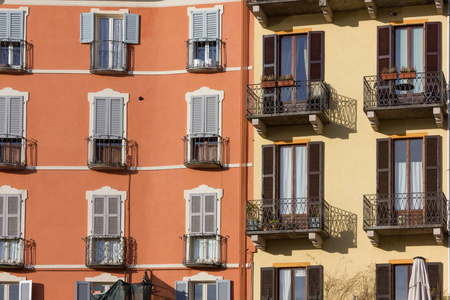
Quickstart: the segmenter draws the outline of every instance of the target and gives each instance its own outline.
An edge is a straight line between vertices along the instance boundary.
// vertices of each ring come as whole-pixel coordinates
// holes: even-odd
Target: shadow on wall
[[[336,207],[330,206],[330,238],[324,241],[324,250],[331,252],[348,253],[348,248],[356,248],[357,238],[357,215],[353,213],[340,209]]]
[[[44,284],[40,283],[37,283],[33,281],[32,286],[32,295],[33,299],[44,299]]]
[[[152,273],[151,278],[151,280],[153,284],[152,296],[152,300],[173,300],[174,298],[175,290],[173,286],[170,286],[163,281]]]
[[[36,263],[36,244],[34,240],[30,239],[29,240],[25,240],[24,263],[27,266],[34,266]]]
[[[135,239],[131,237],[128,238],[128,243],[127,256],[128,264],[134,265],[137,264],[137,243]]]
[[[329,113],[330,123],[341,126],[352,132],[356,132],[357,108],[357,100],[341,95],[339,95],[335,89],[329,86],[331,96],[329,106],[330,104]]]

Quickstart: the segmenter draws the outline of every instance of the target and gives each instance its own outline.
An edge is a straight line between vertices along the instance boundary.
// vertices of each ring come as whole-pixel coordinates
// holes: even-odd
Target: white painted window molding
[[[26,279],[26,277],[18,277],[7,272],[3,272],[1,273],[0,274],[0,282],[9,283],[18,283],[21,281],[27,280]]]
[[[224,10],[224,6],[222,5],[216,5],[216,6],[209,8],[204,8],[188,7],[187,10],[187,14],[189,18],[189,39],[192,39],[192,31],[193,33],[192,26],[192,12],[199,11],[219,11],[219,37],[218,37],[221,41],[222,34],[221,36],[222,30],[222,17]]]
[[[124,278],[120,278],[109,273],[103,273],[99,275],[94,277],[86,277],[85,280],[86,281],[92,282],[107,283],[115,282],[119,280],[123,280],[124,282]]]
[[[27,198],[27,190],[20,190],[12,187],[8,185],[4,185],[0,187],[0,194],[3,195],[20,195],[21,206],[20,225],[20,234],[23,239],[25,236],[25,218],[26,214],[25,213],[26,211],[25,206],[26,208],[25,202]]]
[[[215,276],[210,274],[206,272],[201,272],[197,274],[190,277],[183,277],[183,280],[186,281],[190,281],[201,282],[210,281],[223,280],[223,276]]]
[[[120,196],[120,202],[121,200],[120,207],[121,211],[120,212],[120,221],[121,229],[120,236],[122,237],[124,236],[125,222],[125,202],[127,199],[127,191],[120,191],[112,188],[108,186],[105,186],[101,188],[94,191],[86,191],[86,198],[88,202],[88,221],[87,236],[92,235],[93,217],[93,200],[94,196]]]
[[[97,14],[110,15],[122,15],[126,13],[129,13],[129,9],[110,10],[102,10],[98,8],[91,8],[90,12],[97,13]]]
[[[27,118],[26,117],[27,111],[26,106],[27,108],[27,103],[29,99],[29,93],[27,92],[21,92],[13,89],[9,87],[7,87],[0,90],[0,96],[19,96],[23,98],[23,108],[22,113],[23,111],[22,119],[22,123],[23,135],[26,139],[26,122]]]

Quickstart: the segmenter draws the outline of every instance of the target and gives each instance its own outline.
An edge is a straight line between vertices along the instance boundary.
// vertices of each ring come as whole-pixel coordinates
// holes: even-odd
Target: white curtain
[[[411,209],[423,209],[423,198],[421,193],[423,192],[423,166],[422,159],[423,161],[422,152],[422,140],[412,140],[410,143],[410,173],[411,171],[410,179],[411,193],[415,193],[411,198]]]
[[[279,272],[279,300],[290,300],[291,298],[291,270],[285,270],[281,269]]]
[[[424,72],[424,47],[423,43],[424,39],[423,27],[413,27],[411,35],[411,65],[415,68],[417,72]],[[423,84],[415,84],[414,93],[421,93],[423,90]],[[419,81],[415,81],[413,82],[419,83]]]
[[[291,203],[290,203],[292,196],[292,147],[280,147],[280,177],[279,188],[280,206],[280,210],[281,214],[291,214]]]
[[[9,241],[9,260],[11,260],[18,261],[20,258],[20,241],[18,240],[16,241]]]
[[[115,19],[113,20],[114,28],[113,37],[114,41],[113,50],[113,68],[115,69],[120,68],[124,65],[122,63],[123,61],[123,49],[121,41],[123,40],[122,37],[122,31],[123,33],[122,26],[122,19]]]
[[[296,146],[295,149],[295,196],[296,200],[295,207],[295,214],[306,214],[306,146]]]
[[[121,258],[121,253],[120,255],[121,249],[120,241],[118,240],[111,240],[110,243],[110,260],[112,260],[114,262],[119,262]]]
[[[215,238],[195,238],[194,241],[194,260],[215,260],[216,258],[217,248],[217,244]]]
[[[394,162],[395,176],[394,183],[395,189],[394,191],[396,195],[395,200],[395,210],[406,210],[407,208],[406,196],[407,190],[407,140],[399,140],[395,142],[395,164]]]
[[[94,256],[95,262],[99,263],[104,261],[106,257],[106,241],[100,240],[96,240],[94,244],[95,249],[94,252],[95,255]]]

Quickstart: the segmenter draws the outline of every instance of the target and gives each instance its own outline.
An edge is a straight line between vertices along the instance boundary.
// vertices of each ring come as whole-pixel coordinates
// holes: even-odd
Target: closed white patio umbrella
[[[422,257],[415,257],[413,263],[410,280],[409,283],[409,287],[408,300],[431,300],[430,287],[427,268],[425,259]]]

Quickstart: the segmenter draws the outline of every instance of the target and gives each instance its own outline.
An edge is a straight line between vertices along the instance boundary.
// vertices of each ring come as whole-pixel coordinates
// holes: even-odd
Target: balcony
[[[20,136],[8,135],[2,135],[0,138],[0,170],[17,170],[24,169],[26,164],[26,152],[27,144],[33,140],[28,141],[26,138]]]
[[[369,119],[374,130],[378,130],[380,120],[406,119],[419,118],[435,118],[438,127],[443,127],[444,117],[447,113],[445,108],[447,99],[446,80],[442,72],[416,72],[414,78],[404,79],[397,77],[395,79],[385,80],[380,76],[364,76],[364,109]]]
[[[126,159],[127,148],[128,140],[122,137],[110,136],[93,137],[87,138],[88,144],[88,168],[95,170],[124,170],[127,168]]]
[[[86,244],[86,266],[91,268],[100,267],[126,267],[126,238],[117,236],[116,237],[106,236],[102,237],[96,236],[89,236],[85,238]]]
[[[226,151],[229,140],[218,135],[204,134],[197,134],[193,135],[188,135],[183,138],[184,144],[184,165],[189,168],[194,169],[202,169],[221,168],[223,164]]]
[[[18,238],[0,237],[0,267],[18,268],[22,268],[24,265],[24,239]]]
[[[127,45],[124,41],[104,40],[90,42],[91,44],[90,73],[104,74],[115,75],[128,74],[127,61]]]
[[[187,62],[186,71],[193,73],[205,73],[220,72],[223,70],[222,59],[222,46],[224,45],[220,39],[191,39],[187,41]]]
[[[322,13],[326,21],[333,22],[333,12],[344,11],[352,11],[366,9],[371,18],[375,19],[380,8],[390,8],[431,4],[435,5],[438,14],[443,14],[444,1],[440,0],[400,0],[392,1],[366,0],[364,1],[356,0],[336,1],[324,0],[247,0],[246,2],[248,7],[254,15],[263,28],[270,26],[270,20],[274,18],[308,14],[317,14]]]
[[[226,263],[226,238],[219,235],[184,235],[183,240],[183,265],[190,267],[218,267]]]
[[[8,73],[25,72],[27,71],[27,67],[25,63],[25,60],[27,52],[27,42],[24,40],[0,39],[0,73]]]
[[[261,248],[265,247],[266,240],[287,239],[310,239],[315,247],[320,247],[323,238],[328,237],[330,232],[330,207],[328,203],[321,198],[286,198],[282,199],[273,199],[251,200],[246,202],[246,234],[250,236],[257,246]]]
[[[289,81],[288,84],[280,82],[265,82],[261,84],[253,84],[247,85],[247,111],[246,116],[252,123],[260,135],[265,136],[267,127],[297,125],[302,125],[311,123],[317,133],[321,133],[323,123],[329,123],[328,113],[330,92],[325,82],[321,81]],[[272,83],[272,87],[266,85]]]
[[[363,202],[363,228],[367,233],[372,242],[376,247],[378,244],[378,235],[384,235],[426,234],[431,234],[435,235],[437,242],[441,239],[443,232],[447,232],[447,200],[445,196],[442,192],[428,193],[407,193],[385,194],[376,194],[364,195]]]

